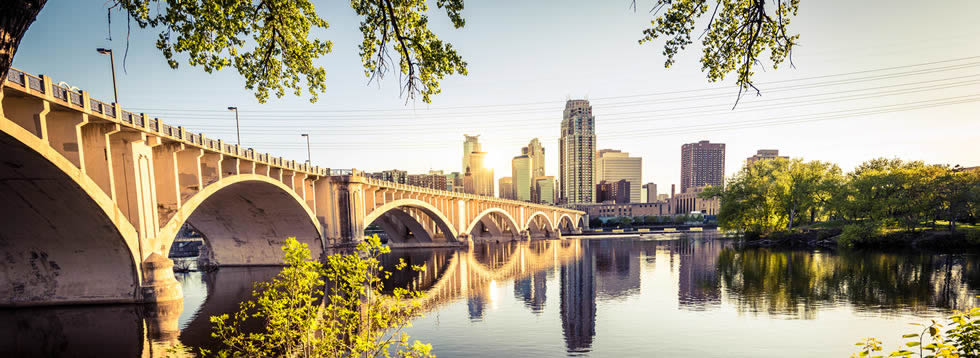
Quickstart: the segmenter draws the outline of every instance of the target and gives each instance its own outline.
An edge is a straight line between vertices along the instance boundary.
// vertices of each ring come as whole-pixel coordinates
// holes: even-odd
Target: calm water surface
[[[707,233],[682,237],[658,235],[645,238],[579,239],[475,245],[472,249],[400,250],[385,259],[389,265],[399,258],[427,268],[423,276],[396,275],[390,283],[426,291],[428,312],[407,331],[414,338],[433,344],[437,356],[510,357],[616,357],[639,356],[690,357],[848,357],[859,337],[883,337],[888,348],[896,347],[898,337],[909,330],[908,322],[919,322],[946,314],[952,309],[974,306],[980,285],[980,262],[973,255],[936,255],[920,253],[888,253],[738,249],[730,242]],[[183,305],[165,313],[149,312],[138,306],[114,306],[0,310],[0,356],[159,356],[165,343],[178,341],[191,346],[211,347],[208,316],[236,311],[238,303],[250,296],[252,283],[274,277],[278,268],[226,268],[214,273],[178,274],[186,295]]]

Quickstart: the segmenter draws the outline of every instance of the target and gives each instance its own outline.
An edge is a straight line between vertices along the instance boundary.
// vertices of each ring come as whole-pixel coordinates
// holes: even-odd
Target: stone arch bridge
[[[292,236],[307,244],[316,256],[331,248],[361,241],[366,229],[383,230],[392,246],[454,246],[482,240],[515,240],[559,237],[584,227],[583,212],[544,205],[400,185],[364,178],[357,170],[332,170],[287,160],[208,138],[143,114],[136,114],[55,84],[48,76],[36,76],[11,68],[0,92],[0,154],[0,259],[5,270],[0,271],[0,306],[93,303],[160,302],[183,298],[167,255],[180,228],[186,223],[203,233],[210,262],[219,265],[280,265],[283,239]]]

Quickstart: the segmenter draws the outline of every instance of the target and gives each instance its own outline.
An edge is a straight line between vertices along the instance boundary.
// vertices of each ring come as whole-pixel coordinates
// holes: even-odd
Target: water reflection
[[[977,261],[974,256],[854,252],[836,254],[831,252],[775,251],[765,249],[741,250],[726,248],[718,255],[717,272],[736,307],[743,312],[763,312],[812,320],[821,306],[847,302],[861,311],[880,311],[893,314],[896,310],[919,311],[925,310],[958,309],[976,306],[977,274]]]
[[[400,259],[425,268],[424,272],[398,271],[386,282],[386,289],[406,287],[426,292],[423,302],[428,312],[409,332],[414,338],[432,343],[440,356],[563,355],[629,356],[639,354],[628,347],[646,347],[657,341],[679,341],[675,348],[658,347],[657,351],[670,356],[689,357],[711,355],[711,345],[733,347],[732,356],[781,356],[776,348],[765,354],[752,348],[752,339],[768,347],[786,343],[792,349],[814,345],[811,356],[848,355],[851,339],[866,332],[847,332],[851,321],[903,330],[904,322],[977,305],[976,293],[980,282],[980,262],[973,255],[937,255],[918,253],[795,251],[737,248],[728,240],[716,240],[707,234],[701,235],[623,239],[583,239],[479,244],[467,249],[400,249],[381,259],[390,268]],[[162,351],[164,345],[178,341],[192,347],[214,348],[216,343],[210,336],[210,316],[236,312],[240,302],[251,297],[253,283],[270,279],[278,273],[278,267],[240,268],[178,275],[186,295],[182,306],[149,308],[136,305],[0,309],[0,356],[153,356]],[[812,340],[792,340],[793,335],[808,336],[810,331],[825,336],[844,330],[840,350]],[[800,326],[787,326],[781,322],[799,322]],[[751,331],[744,327],[761,322]]]

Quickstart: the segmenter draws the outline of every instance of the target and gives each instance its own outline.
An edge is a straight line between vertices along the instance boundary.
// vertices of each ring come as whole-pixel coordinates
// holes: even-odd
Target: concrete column
[[[154,179],[157,198],[157,209],[161,221],[159,226],[163,226],[166,222],[179,208],[181,204],[180,195],[180,188],[178,175],[177,154],[181,149],[181,144],[177,142],[172,142],[167,144],[156,146],[152,148],[153,156]]]
[[[204,154],[202,149],[183,144],[179,144],[180,149],[176,154],[177,175],[180,194],[180,202],[181,206],[187,200],[202,189],[203,185],[203,177],[201,173],[202,165],[201,161]]]
[[[107,124],[93,123],[83,124],[81,130],[83,153],[84,172],[111,198],[114,194],[110,162],[108,152],[109,135],[117,132],[120,127],[116,124]]]
[[[57,110],[48,112],[43,121],[46,125],[46,135],[50,146],[71,162],[78,168],[84,170],[82,148],[82,140],[81,127],[89,121],[86,114],[76,111]]]
[[[109,150],[114,181],[114,199],[118,206],[137,230],[141,239],[155,238],[159,228],[159,217],[156,209],[157,205],[153,165],[153,156],[152,149],[147,145],[145,134],[126,130],[110,135]],[[151,251],[145,252],[141,258],[145,258]]]

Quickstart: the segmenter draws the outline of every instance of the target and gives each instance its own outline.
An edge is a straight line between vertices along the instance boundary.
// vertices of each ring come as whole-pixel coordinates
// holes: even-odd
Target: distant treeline
[[[710,187],[700,194],[703,198],[720,197],[721,205],[718,217],[719,224],[723,229],[761,237],[777,232],[791,231],[799,226],[827,222],[840,224],[847,236],[856,238],[879,235],[890,230],[912,231],[942,228],[955,232],[958,223],[976,224],[980,211],[980,171],[942,165],[928,165],[918,161],[904,161],[897,159],[876,159],[865,162],[849,173],[844,174],[836,164],[818,161],[780,158],[760,161],[745,167],[726,182],[725,187]]]

